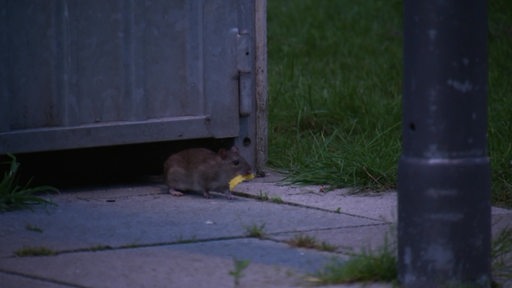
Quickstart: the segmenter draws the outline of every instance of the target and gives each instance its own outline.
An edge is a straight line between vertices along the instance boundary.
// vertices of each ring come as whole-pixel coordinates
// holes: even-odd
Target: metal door
[[[254,1],[224,0],[69,0],[18,0],[14,1],[0,0],[0,153],[15,153],[187,139],[238,137],[242,123],[254,115],[253,55]]]

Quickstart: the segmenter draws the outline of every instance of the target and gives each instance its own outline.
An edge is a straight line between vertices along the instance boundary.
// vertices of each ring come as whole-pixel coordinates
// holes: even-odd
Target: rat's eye
[[[239,160],[233,160],[233,162],[232,163],[236,166],[240,165],[239,164]]]

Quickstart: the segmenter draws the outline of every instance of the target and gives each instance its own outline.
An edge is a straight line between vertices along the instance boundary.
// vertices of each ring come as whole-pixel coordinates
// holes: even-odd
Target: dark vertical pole
[[[487,126],[487,4],[485,0],[454,1],[450,0],[404,0],[404,86],[403,109],[403,149],[399,165],[398,188],[399,192],[398,215],[398,259],[399,279],[404,287],[441,287],[452,284],[473,284],[478,287],[488,287],[490,283],[490,167],[488,155],[486,134]]]

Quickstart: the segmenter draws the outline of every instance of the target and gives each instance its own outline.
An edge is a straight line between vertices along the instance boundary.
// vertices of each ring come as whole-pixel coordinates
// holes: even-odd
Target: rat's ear
[[[234,146],[232,146],[230,150],[234,153],[239,153],[239,151],[238,147]]]

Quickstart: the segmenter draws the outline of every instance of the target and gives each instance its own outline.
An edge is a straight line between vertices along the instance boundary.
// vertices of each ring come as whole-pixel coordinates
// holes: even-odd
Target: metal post
[[[451,285],[468,284],[472,287],[490,287],[490,168],[486,138],[487,122],[487,2],[483,0],[454,1],[450,0],[404,0],[404,84],[403,107],[403,150],[399,164],[398,187],[398,261],[399,279],[404,287],[460,287]]]

